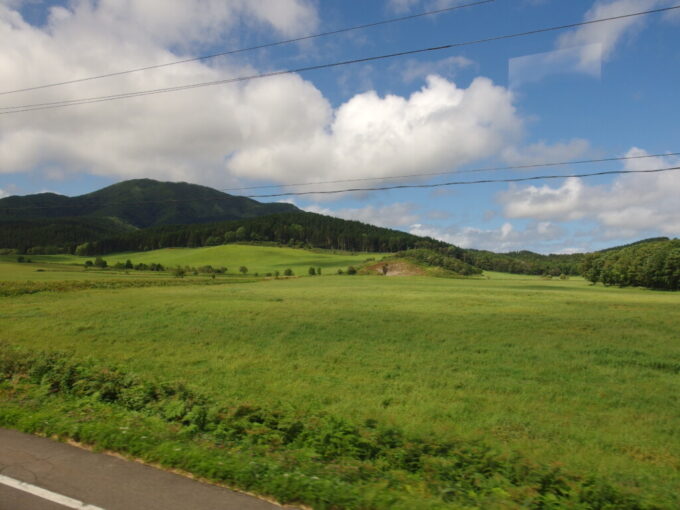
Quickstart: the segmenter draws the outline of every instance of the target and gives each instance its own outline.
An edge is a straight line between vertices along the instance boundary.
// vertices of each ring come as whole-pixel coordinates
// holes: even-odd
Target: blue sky
[[[131,177],[193,182],[220,188],[380,177],[386,179],[363,184],[435,183],[444,181],[678,166],[679,159],[673,156],[556,168],[465,174],[480,167],[680,152],[680,94],[680,10],[502,41],[234,84],[118,101],[0,116],[0,196],[47,191],[76,196]],[[3,91],[123,70],[326,31],[473,2],[469,0],[73,0],[1,0],[0,9],[0,84]],[[656,235],[680,235],[680,172],[440,188],[289,197],[298,207],[439,238],[462,246],[503,251],[527,249],[543,252],[587,251]],[[143,90],[307,66],[478,39],[680,4],[672,0],[500,0],[431,16],[282,46],[108,79],[0,96],[0,107]],[[302,191],[343,187],[329,184],[285,189]],[[396,176],[443,172],[451,175],[403,179]],[[276,192],[276,188],[250,191],[259,193]]]

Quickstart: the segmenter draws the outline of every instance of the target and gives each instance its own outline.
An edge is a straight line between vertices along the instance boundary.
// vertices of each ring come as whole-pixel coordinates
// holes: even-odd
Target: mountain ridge
[[[205,186],[183,182],[166,182],[149,179],[135,179],[120,182],[86,194],[70,197],[53,193],[44,193],[22,196],[12,196],[0,199],[0,221],[37,220],[63,218],[115,218],[135,228],[146,228],[174,224],[195,224],[251,218],[284,212],[300,211],[295,205],[282,203],[261,203],[249,198],[231,195]]]

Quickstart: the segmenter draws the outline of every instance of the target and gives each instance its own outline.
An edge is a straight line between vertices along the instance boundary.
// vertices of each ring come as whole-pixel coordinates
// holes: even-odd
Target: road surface
[[[194,510],[281,510],[280,506],[220,487],[204,483],[138,463],[108,455],[95,453],[59,442],[0,428],[0,510]]]

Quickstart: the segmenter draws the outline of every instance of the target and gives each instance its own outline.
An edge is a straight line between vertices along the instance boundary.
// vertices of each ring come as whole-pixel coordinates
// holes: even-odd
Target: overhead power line
[[[354,188],[334,190],[322,190],[298,192],[286,192],[273,194],[245,195],[248,198],[270,198],[288,196],[315,195],[324,194],[334,194],[354,192],[381,191],[399,189],[410,189],[419,188],[424,189],[451,186],[480,184],[501,183],[512,183],[539,180],[573,178],[585,178],[597,176],[624,174],[639,174],[656,173],[669,171],[680,170],[680,166],[675,167],[671,167],[647,170],[620,170],[564,175],[547,175],[515,178],[495,179],[487,179],[471,181],[455,181],[442,183],[424,184],[409,184],[363,188]]]
[[[479,173],[488,172],[540,168],[583,164],[642,159],[657,157],[663,157],[680,156],[680,152],[647,155],[618,157],[556,162],[548,162],[532,164],[497,167],[492,167],[480,168],[458,171],[413,174],[394,176],[388,176],[348,179],[290,184],[283,184],[261,185],[220,189],[222,191],[240,191],[258,189],[292,187],[357,182],[373,181],[394,180],[409,178],[429,177],[456,174]]]
[[[0,115],[4,115],[87,104],[145,96],[247,81],[289,74],[306,72],[386,59],[479,44],[522,37],[600,23],[680,9],[680,4],[674,6],[585,21],[557,26],[548,27],[522,32],[457,43],[451,43],[433,47],[423,48],[336,62],[242,76],[220,80],[126,93],[51,102],[20,105],[9,107],[0,107]]]
[[[481,0],[475,2],[439,9],[426,11],[406,16],[388,19],[379,21],[300,37],[231,50],[158,64],[75,79],[59,82],[34,86],[8,91],[0,92],[0,95],[5,95],[54,87],[119,76],[139,72],[168,67],[186,63],[206,60],[262,49],[285,45],[312,39],[344,33],[384,25],[402,22],[427,16],[431,16],[465,8],[494,2],[497,0]]]
[[[575,178],[586,178],[598,176],[624,174],[646,174],[666,172],[680,170],[680,166],[643,170],[620,170],[564,175],[549,175],[500,179],[488,179],[472,181],[456,181],[443,183],[425,184],[409,184],[369,188],[357,188],[323,191],[319,190],[315,191],[281,193],[277,194],[255,195],[246,195],[245,198],[271,198],[276,197],[321,194],[335,194],[351,192],[382,191],[396,189],[422,188],[424,189],[451,186],[499,183],[511,183],[540,180]],[[173,204],[231,200],[232,196],[224,197],[193,199],[174,199],[143,201],[108,202],[104,206],[121,205],[133,205],[173,203]],[[8,208],[0,208],[0,212],[34,210],[44,210],[70,208],[83,208],[83,203],[75,205],[39,206]]]

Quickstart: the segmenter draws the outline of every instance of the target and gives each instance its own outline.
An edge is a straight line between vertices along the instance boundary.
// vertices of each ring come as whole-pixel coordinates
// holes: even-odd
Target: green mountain
[[[251,218],[285,212],[299,211],[294,205],[279,203],[261,203],[248,198],[230,195],[208,187],[185,183],[161,182],[149,179],[136,179],[122,182],[85,195],[70,197],[49,193],[24,196],[12,196],[0,200],[0,222],[71,218],[110,218],[120,224],[111,226],[119,232],[121,223],[138,228],[175,224],[192,224]]]

